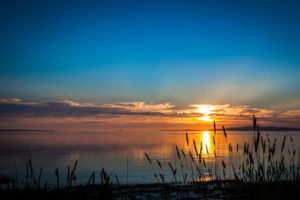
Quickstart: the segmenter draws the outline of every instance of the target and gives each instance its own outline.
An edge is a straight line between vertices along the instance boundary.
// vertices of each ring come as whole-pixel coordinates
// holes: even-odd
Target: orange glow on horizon
[[[198,118],[198,120],[207,121],[211,121],[213,120],[209,117],[211,116],[205,116]]]

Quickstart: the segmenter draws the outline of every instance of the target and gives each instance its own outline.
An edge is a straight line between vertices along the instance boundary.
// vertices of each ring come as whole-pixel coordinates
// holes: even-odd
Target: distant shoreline
[[[262,131],[299,131],[300,129],[300,128],[281,127],[260,127],[258,128]],[[226,130],[231,131],[253,131],[253,127],[252,126],[242,127],[230,128],[226,128]],[[164,129],[159,131],[206,131],[208,130],[194,129],[182,129],[174,130],[168,129]],[[215,129],[218,131],[222,131],[222,129]],[[209,129],[209,131],[213,131],[213,129]]]
[[[0,131],[4,132],[5,131],[9,131],[13,132],[20,131],[42,131],[53,132],[57,130],[36,130],[32,129],[34,130],[28,129],[0,129]]]

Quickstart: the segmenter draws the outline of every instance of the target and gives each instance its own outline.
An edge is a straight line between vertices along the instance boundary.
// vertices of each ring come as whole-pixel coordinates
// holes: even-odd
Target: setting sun
[[[205,121],[212,121],[212,120],[209,115],[214,113],[213,111],[216,107],[217,106],[207,105],[195,105],[195,107],[199,108],[195,111],[198,113],[204,114],[203,115],[203,116],[198,118],[198,120]]]
[[[214,113],[212,110],[217,106],[207,105],[196,105],[197,108],[198,106],[198,110],[195,112],[203,113],[201,114],[208,115]]]

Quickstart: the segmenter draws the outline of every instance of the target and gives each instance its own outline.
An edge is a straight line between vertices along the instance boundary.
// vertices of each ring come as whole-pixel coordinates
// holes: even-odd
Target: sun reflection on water
[[[210,149],[210,142],[209,131],[203,131],[202,138],[202,147],[203,149],[206,154],[210,152],[208,152],[206,151]]]

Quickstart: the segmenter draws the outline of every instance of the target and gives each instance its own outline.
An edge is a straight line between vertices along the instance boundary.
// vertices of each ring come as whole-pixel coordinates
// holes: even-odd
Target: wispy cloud
[[[168,113],[173,112],[173,110],[175,107],[175,105],[170,104],[172,103],[156,104],[152,103],[150,104],[146,104],[148,103],[137,101],[139,102],[127,102],[116,104],[104,104],[105,107],[118,108],[120,108],[136,112],[155,112]]]
[[[280,114],[281,117],[286,117],[291,118],[295,119],[293,118],[300,118],[300,110],[289,110],[285,112]]]
[[[161,104],[148,104],[144,102],[128,102],[116,104],[104,104],[84,103],[80,103],[68,100],[45,102],[40,103],[36,102],[24,102],[19,99],[0,99],[0,116],[18,116],[23,117],[27,116],[36,117],[93,117],[97,116],[100,117],[104,115],[143,115],[147,116],[158,115],[163,115],[172,114],[171,111],[175,106],[169,103]]]

